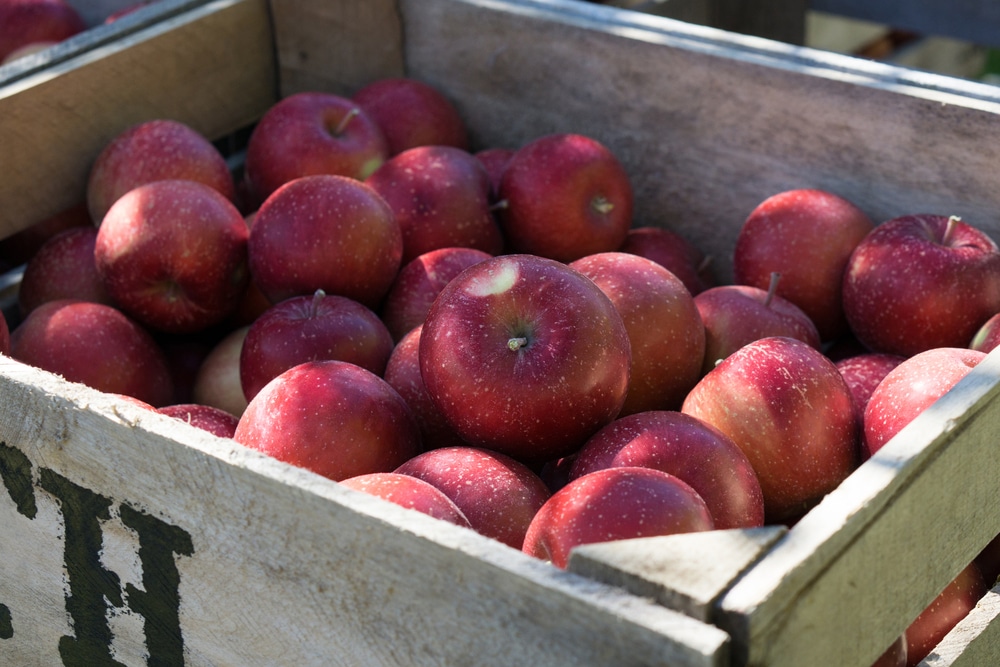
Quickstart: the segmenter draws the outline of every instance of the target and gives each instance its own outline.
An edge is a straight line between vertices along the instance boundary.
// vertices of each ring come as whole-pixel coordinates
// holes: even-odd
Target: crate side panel
[[[98,665],[112,653],[128,666],[146,664],[143,655],[154,655],[164,664],[315,665],[568,664],[725,666],[729,639],[722,631],[613,588],[572,575],[475,533],[365,495],[133,405],[6,359],[0,359],[0,464],[0,519],[0,600],[13,632],[0,640],[0,663],[17,664],[64,654]]]
[[[276,98],[270,27],[265,0],[231,0],[211,3],[154,25],[124,39],[92,51],[38,74],[0,89],[0,144],[4,150],[0,168],[0,238],[8,235],[83,201],[90,164],[108,141],[131,124],[155,118],[171,118],[184,122],[214,140],[255,120]]]
[[[403,76],[405,69],[402,44],[403,36],[401,21],[395,0],[353,0],[319,3],[308,0],[271,0],[277,56],[280,67],[281,95],[286,96],[299,92],[319,90],[348,96],[367,83],[378,78]]]
[[[915,210],[958,214],[1000,238],[1000,178],[993,166],[1000,157],[1000,146],[986,140],[1000,124],[1000,94],[985,85],[976,88],[987,100],[949,94],[913,81],[896,81],[900,68],[878,67],[860,61],[621,10],[566,2],[403,1],[408,72],[448,91],[469,123],[476,148],[501,145],[514,148],[550,132],[580,132],[602,140],[623,160],[635,186],[635,223],[667,226],[689,238],[727,267],[738,230],[751,210],[768,196],[793,187],[818,187],[841,194],[860,205],[877,223]],[[936,86],[948,83],[946,76],[930,80]]]

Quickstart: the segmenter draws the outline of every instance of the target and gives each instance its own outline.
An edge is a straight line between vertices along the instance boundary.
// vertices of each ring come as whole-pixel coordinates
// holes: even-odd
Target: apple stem
[[[944,234],[941,241],[941,245],[947,246],[950,245],[951,239],[957,226],[957,223],[961,221],[960,216],[952,215],[949,218]]]
[[[710,255],[704,257],[697,267],[696,272],[700,274],[707,270],[712,263],[713,257]]]
[[[508,199],[504,199],[496,202],[490,206],[489,210],[492,211],[504,209],[508,207]]]
[[[605,215],[611,212],[614,208],[614,204],[603,196],[597,196],[592,202],[592,206],[599,214]]]
[[[509,339],[508,343],[508,347],[510,350],[515,352],[526,346],[528,342],[526,337],[514,337]]]
[[[321,289],[317,289],[314,293],[313,299],[311,300],[310,305],[309,318],[315,318],[318,314],[319,305],[322,300],[326,296],[325,291]]]
[[[769,307],[776,293],[777,288],[781,278],[781,273],[777,272],[772,272],[770,275],[770,281],[768,290],[764,302],[765,307]]]
[[[334,135],[338,136],[342,134],[346,128],[347,124],[360,113],[360,109],[357,106],[349,110],[338,124],[334,131]]]

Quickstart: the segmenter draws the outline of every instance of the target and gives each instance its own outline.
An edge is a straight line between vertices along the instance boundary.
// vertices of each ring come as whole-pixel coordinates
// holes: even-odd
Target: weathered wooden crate
[[[996,444],[1000,426],[1000,353],[994,355],[875,456],[791,530],[725,531],[584,547],[564,572],[481,536],[352,491],[195,429],[5,358],[0,363],[0,665],[498,665],[867,666],[1000,529]],[[763,198],[783,189],[807,186],[830,189],[852,199],[879,221],[910,211],[959,214],[1000,239],[999,94],[993,87],[851,59],[645,14],[565,0],[215,0],[192,8],[0,88],[0,238],[81,200],[89,166],[107,139],[137,120],[172,116],[216,139],[248,125],[281,96],[312,88],[347,94],[377,77],[406,74],[437,85],[457,103],[478,146],[517,146],[547,131],[587,133],[610,145],[629,169],[637,194],[636,223],[669,226],[716,256],[727,260],[744,217]],[[999,655],[993,594],[970,635],[944,646],[937,664],[978,665]]]

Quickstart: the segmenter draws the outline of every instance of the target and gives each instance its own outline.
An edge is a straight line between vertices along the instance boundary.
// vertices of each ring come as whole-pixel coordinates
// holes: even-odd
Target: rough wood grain
[[[88,51],[0,89],[0,145],[4,150],[0,166],[0,237],[4,237],[82,201],[90,165],[107,141],[133,123],[161,116],[185,122],[214,140],[254,121],[277,97],[271,33],[266,0],[217,0],[156,23],[112,43]]]
[[[733,635],[735,664],[786,666],[822,663],[861,667],[871,664],[933,598],[1000,530],[1000,506],[996,502],[996,482],[1000,468],[996,456],[996,435],[1000,430],[1000,352],[990,355],[946,395],[918,417],[807,515],[754,567],[747,571],[721,600],[718,622]]]
[[[1000,589],[994,587],[977,605],[939,644],[917,667],[977,667],[996,664],[1000,655]]]
[[[12,500],[26,496],[11,479],[26,466],[6,467],[0,489],[0,602],[9,612],[14,635],[0,639],[0,661],[4,664],[59,664],[59,637],[74,637],[67,619],[62,527],[68,508],[65,493],[53,495],[39,487],[54,488],[53,476],[99,494],[109,507],[100,523],[104,555],[85,573],[69,567],[69,584],[111,572],[121,580],[104,585],[109,600],[120,590],[149,588],[151,574],[137,556],[136,533],[122,525],[130,513],[157,520],[190,537],[190,551],[172,557],[179,574],[179,619],[186,664],[197,665],[568,665],[678,665],[725,667],[729,640],[722,631],[615,588],[565,572],[475,533],[334,484],[183,424],[0,357],[0,439],[4,463],[23,455],[29,460],[36,510],[30,519]],[[128,666],[142,664],[146,629],[134,599],[106,614],[116,634],[110,642]]]

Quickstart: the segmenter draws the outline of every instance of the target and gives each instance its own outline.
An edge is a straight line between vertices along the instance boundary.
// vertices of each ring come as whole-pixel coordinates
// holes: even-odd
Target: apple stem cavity
[[[513,337],[508,340],[508,348],[512,351],[516,352],[528,345],[528,341],[526,337]]]
[[[764,302],[765,307],[770,307],[777,290],[777,288],[781,278],[781,272],[772,272],[770,275],[770,281],[767,293]]]
[[[355,107],[346,113],[334,130],[333,134],[336,136],[340,136],[345,130],[349,122],[360,113],[359,107]]]
[[[946,228],[941,241],[942,245],[946,246],[950,245],[953,234],[954,236],[954,231],[961,220],[960,216],[951,215],[948,220]]]

